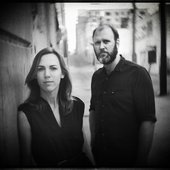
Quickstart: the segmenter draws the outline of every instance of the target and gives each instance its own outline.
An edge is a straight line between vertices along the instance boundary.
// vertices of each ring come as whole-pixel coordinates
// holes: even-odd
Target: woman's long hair
[[[29,72],[26,78],[25,83],[28,87],[30,89],[30,93],[28,98],[27,98],[26,102],[33,104],[36,104],[38,100],[40,97],[40,87],[37,81],[37,67],[39,64],[42,57],[43,56],[47,54],[55,54],[58,59],[60,64],[61,70],[64,76],[65,77],[61,79],[59,87],[58,96],[56,96],[58,101],[59,101],[59,106],[60,110],[63,114],[67,114],[68,113],[72,110],[73,104],[71,93],[72,93],[72,86],[68,70],[67,70],[63,57],[54,49],[50,47],[47,47],[38,52],[33,61],[33,63]]]

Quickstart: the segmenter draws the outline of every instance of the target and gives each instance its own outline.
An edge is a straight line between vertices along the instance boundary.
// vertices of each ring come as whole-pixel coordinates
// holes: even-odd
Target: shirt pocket
[[[124,104],[131,103],[132,101],[132,96],[130,91],[126,89],[111,89],[110,91],[106,93],[106,99],[104,99],[108,102],[111,102],[113,104]]]

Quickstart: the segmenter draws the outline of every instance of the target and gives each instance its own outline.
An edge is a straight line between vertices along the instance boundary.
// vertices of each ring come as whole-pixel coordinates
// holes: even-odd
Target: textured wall
[[[17,165],[19,162],[18,135],[17,137],[17,107],[23,100],[27,93],[24,83],[25,77],[27,73],[30,66],[32,47],[31,49],[32,37],[32,19],[31,8],[32,8],[30,4],[19,4],[4,4],[1,7],[1,13],[0,17],[1,21],[0,26],[0,82],[1,80],[0,87],[0,151],[1,165],[6,165],[10,166]]]
[[[17,128],[17,107],[21,102],[26,94],[24,83],[25,77],[27,73],[28,67],[30,66],[29,62],[30,53],[30,49],[19,47],[4,43],[0,43],[1,48],[3,49],[1,52],[1,58],[3,58],[1,61],[0,67],[1,77],[1,101],[2,99],[1,106],[1,126],[2,126],[1,133],[3,141],[2,146],[3,146],[2,151],[1,153],[3,157],[2,159],[4,164],[12,165],[16,165],[17,164],[19,160],[19,156]]]
[[[55,8],[55,4],[49,3],[6,3],[0,5],[0,73],[0,162],[0,166],[9,167],[7,166],[15,167],[13,166],[19,167],[19,146],[17,128],[17,109],[18,105],[22,103],[26,98],[28,94],[28,90],[24,84],[26,76],[29,70],[32,63],[33,58],[38,51],[43,48],[51,45],[55,47],[56,43],[56,22],[57,20]]]

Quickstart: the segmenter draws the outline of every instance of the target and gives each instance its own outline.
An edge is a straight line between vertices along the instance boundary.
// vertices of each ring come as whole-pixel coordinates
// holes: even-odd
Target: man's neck
[[[104,65],[105,69],[106,69],[106,73],[109,74],[113,71],[118,63],[119,63],[120,59],[120,55],[118,53],[114,61],[111,63],[107,65]]]

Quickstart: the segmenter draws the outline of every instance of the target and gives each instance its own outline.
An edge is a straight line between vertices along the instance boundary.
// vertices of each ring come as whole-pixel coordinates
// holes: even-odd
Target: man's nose
[[[104,49],[105,47],[104,43],[102,41],[100,44],[100,49]]]

